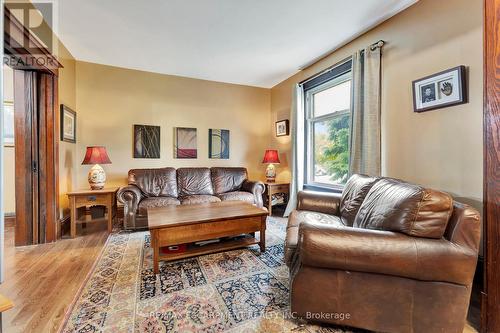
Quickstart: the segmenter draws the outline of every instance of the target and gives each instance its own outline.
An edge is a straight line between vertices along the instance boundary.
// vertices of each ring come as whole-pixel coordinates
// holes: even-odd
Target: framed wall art
[[[174,157],[181,159],[197,159],[197,128],[193,128],[175,127],[174,130],[174,139],[175,143],[174,150]]]
[[[4,119],[3,128],[4,142],[4,146],[11,147],[15,146],[14,145],[14,103],[10,101],[4,101]]]
[[[60,107],[60,129],[61,141],[73,143],[76,143],[76,112],[69,108],[68,106],[61,104]]]
[[[413,98],[414,112],[423,112],[451,106],[467,103],[467,91],[465,70],[465,66],[458,66],[432,75],[421,78],[412,82]]]
[[[160,126],[140,125],[134,125],[134,158],[147,158],[156,159],[160,158]]]
[[[214,159],[229,159],[229,145],[230,131],[223,129],[209,129],[209,158]]]
[[[285,120],[277,121],[275,124],[276,133],[276,137],[289,135],[289,120],[287,119]]]

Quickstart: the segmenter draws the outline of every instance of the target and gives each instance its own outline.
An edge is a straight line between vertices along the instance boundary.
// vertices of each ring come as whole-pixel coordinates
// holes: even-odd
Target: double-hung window
[[[326,188],[332,189],[341,188],[348,178],[350,153],[349,149],[351,118],[351,86],[352,82],[351,61],[340,65],[321,75],[308,81],[303,84],[305,100],[305,149],[306,153],[305,164],[305,187],[313,189]]]

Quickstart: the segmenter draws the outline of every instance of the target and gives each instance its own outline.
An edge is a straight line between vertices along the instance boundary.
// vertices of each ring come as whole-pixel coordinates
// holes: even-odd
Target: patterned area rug
[[[271,332],[354,332],[335,327],[324,327],[312,325],[302,326],[289,316],[289,297],[288,270],[283,261],[286,220],[277,218],[269,218],[266,236],[266,253],[260,254],[258,246],[170,262],[160,262],[160,275],[155,275],[152,270],[152,255],[149,232],[118,232],[110,235],[102,253],[67,317],[61,332]]]

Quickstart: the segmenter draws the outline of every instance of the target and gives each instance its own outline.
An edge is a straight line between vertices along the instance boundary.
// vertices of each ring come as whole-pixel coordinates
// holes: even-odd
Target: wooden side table
[[[116,199],[118,188],[108,188],[100,190],[80,190],[67,193],[70,202],[71,222],[70,235],[73,239],[76,235],[76,223],[91,223],[97,220],[89,220],[84,217],[84,219],[79,219],[77,212],[77,208],[90,206],[101,205],[106,207],[107,213],[108,232],[111,233],[114,219],[116,215],[116,208],[117,204]]]
[[[287,199],[284,204],[288,203],[289,189],[290,184],[289,183],[281,182],[265,182],[266,189],[265,193],[266,199],[266,206],[270,215],[272,215],[272,195],[274,194],[283,193],[286,195]]]

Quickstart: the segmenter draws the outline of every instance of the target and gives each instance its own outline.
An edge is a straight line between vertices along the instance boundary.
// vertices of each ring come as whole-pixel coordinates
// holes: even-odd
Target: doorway
[[[59,62],[30,30],[23,26],[19,21],[8,9],[4,7],[4,63],[10,67],[5,73],[13,72],[12,87],[14,141],[13,145],[15,174],[13,190],[6,194],[11,198],[15,195],[15,245],[20,246],[52,242],[57,239],[57,215],[59,202],[58,189],[58,144],[57,87]],[[8,163],[13,164],[11,159]]]

